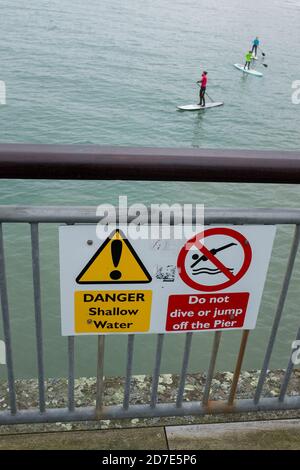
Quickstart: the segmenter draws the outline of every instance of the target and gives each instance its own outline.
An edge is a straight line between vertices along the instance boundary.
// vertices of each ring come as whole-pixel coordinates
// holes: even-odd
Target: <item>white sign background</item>
[[[159,333],[165,333],[166,320],[169,296],[173,294],[201,294],[201,291],[193,289],[186,285],[180,277],[176,268],[178,255],[187,240],[157,240],[141,239],[129,241],[152,277],[152,282],[143,284],[117,284],[81,285],[76,283],[75,279],[94,254],[114,229],[113,227],[90,225],[79,225],[75,226],[59,226],[61,309],[62,335],[75,335],[74,322],[74,292],[80,290],[85,291],[146,290],[153,290],[150,330],[148,332],[136,334]],[[245,319],[243,329],[251,329],[255,327],[276,231],[276,226],[238,226],[219,225],[205,227],[205,229],[226,227],[238,231],[248,239],[252,250],[252,259],[249,269],[243,277],[233,285],[216,293],[250,292],[250,296]],[[222,245],[228,243],[228,237],[218,235],[218,244]],[[233,265],[239,265],[241,255],[238,250],[236,261],[233,257],[229,260]],[[174,272],[174,281],[165,281],[163,277],[171,277]],[[141,232],[148,233],[148,226],[141,226]],[[126,233],[126,227],[117,227]],[[87,240],[92,240],[94,244],[88,245]],[[181,330],[171,333],[181,333],[186,332]],[[121,334],[116,332],[99,334]],[[94,333],[78,333],[82,334],[96,334]],[[230,256],[228,251],[226,256]]]

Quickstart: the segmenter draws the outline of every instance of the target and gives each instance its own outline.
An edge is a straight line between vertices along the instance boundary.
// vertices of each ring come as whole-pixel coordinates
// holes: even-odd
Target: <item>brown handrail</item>
[[[42,179],[123,180],[182,181],[197,181],[269,183],[289,183],[298,184],[300,180],[300,151],[215,150],[209,149],[153,148],[107,147],[95,145],[51,145],[29,144],[0,144],[0,178]]]

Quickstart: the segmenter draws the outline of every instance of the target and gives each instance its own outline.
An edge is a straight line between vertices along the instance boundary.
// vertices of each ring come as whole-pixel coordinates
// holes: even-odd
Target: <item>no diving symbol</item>
[[[252,257],[252,252],[250,244],[246,237],[239,232],[230,228],[213,228],[205,230],[188,241],[181,250],[178,257],[177,264],[178,271],[181,278],[188,286],[196,290],[208,292],[218,291],[231,286],[238,282],[246,273],[250,265]]]

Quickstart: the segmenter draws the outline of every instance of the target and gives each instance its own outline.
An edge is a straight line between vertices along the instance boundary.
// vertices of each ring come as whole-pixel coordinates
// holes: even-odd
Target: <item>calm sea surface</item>
[[[0,20],[0,80],[5,81],[7,89],[7,104],[0,107],[0,142],[98,144],[104,145],[271,149],[299,149],[300,127],[300,105],[291,104],[292,82],[300,79],[300,0],[253,0],[249,2],[237,0],[126,0],[91,0],[87,2],[76,0],[2,0]],[[194,183],[112,182],[12,181],[0,180],[0,204],[69,205],[95,205],[106,202],[116,204],[118,195],[127,195],[130,203],[201,203],[213,207],[299,207],[300,189],[295,186]],[[29,227],[15,224],[4,227],[16,373],[17,377],[30,377],[36,375]],[[41,263],[46,372],[50,377],[66,374],[66,340],[60,336],[60,323],[57,226],[41,227]],[[269,335],[292,236],[292,227],[279,228],[256,331],[251,334],[245,368],[260,368],[266,341]],[[299,297],[300,268],[298,259],[289,293],[279,338],[273,356],[272,367],[285,367],[296,330],[300,324]],[[181,113],[176,111],[176,105],[197,102],[198,90],[195,84],[204,68],[209,72],[209,95],[215,100],[224,100],[225,107],[203,113]],[[257,69],[264,73],[263,78],[244,76],[231,65],[236,62],[241,62],[255,34],[260,36],[268,69],[257,63]],[[106,374],[124,374],[127,338],[112,337],[107,339]],[[96,353],[96,338],[79,338],[76,351],[77,374],[95,375]],[[143,373],[152,371],[155,348],[155,337],[139,336],[136,342],[134,373]],[[194,336],[190,371],[206,370],[213,335],[208,333]],[[179,372],[184,336],[169,335],[166,340],[163,363],[163,372]],[[229,332],[223,335],[218,367],[232,370],[241,333]],[[0,365],[0,375],[5,376],[4,367]]]

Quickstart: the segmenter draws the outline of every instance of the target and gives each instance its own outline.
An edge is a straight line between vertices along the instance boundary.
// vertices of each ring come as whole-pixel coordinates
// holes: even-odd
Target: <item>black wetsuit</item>
[[[206,87],[201,87],[200,90],[200,107],[202,104],[205,108],[205,97]]]

